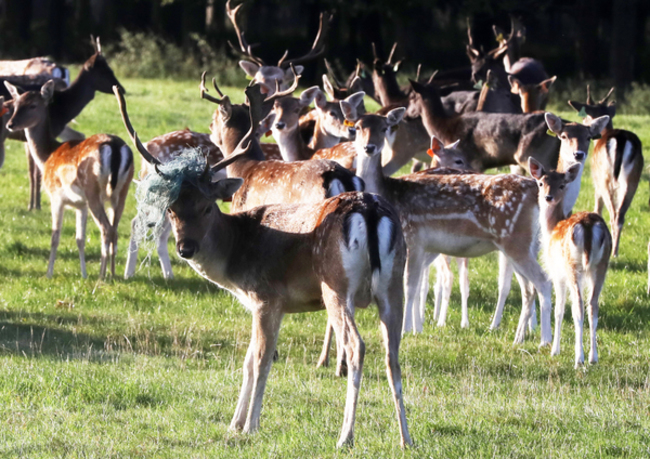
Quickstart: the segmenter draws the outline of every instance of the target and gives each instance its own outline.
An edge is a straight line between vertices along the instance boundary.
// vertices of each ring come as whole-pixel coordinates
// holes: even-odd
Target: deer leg
[[[82,278],[87,278],[86,262],[85,257],[85,245],[86,233],[88,210],[86,207],[76,210],[76,240],[79,252]]]
[[[511,258],[515,266],[516,271],[533,284],[539,296],[540,304],[541,341],[539,346],[543,346],[551,344],[552,337],[551,324],[551,284],[535,257],[531,253],[531,249],[525,249],[526,254],[524,259]],[[533,302],[531,296],[530,300],[526,299],[520,318],[515,338],[515,345],[523,342],[527,325],[531,312],[531,307]],[[522,287],[522,294],[527,290]]]
[[[328,367],[329,363],[329,353],[331,344],[331,340],[333,331],[333,328],[328,318],[324,339],[322,351],[317,364],[317,368],[324,367]]]
[[[400,328],[403,320],[401,307],[403,290],[400,284],[401,280],[397,279],[392,286],[375,298],[378,306],[381,324],[381,329],[386,350],[386,362],[387,378],[393,397],[400,433],[400,446],[413,445],[408,429],[402,391],[401,369],[399,363],[399,349],[401,338]]]
[[[445,277],[442,271],[443,271],[444,267],[442,266],[445,262],[445,256],[439,256],[435,263],[436,269],[436,280],[434,286],[434,312],[433,317],[436,322],[439,318],[443,294],[443,285],[445,281]]]
[[[350,292],[347,300],[323,282],[322,286],[324,302],[331,322],[337,335],[337,338],[345,349],[348,366],[348,384],[344,418],[341,433],[337,443],[338,447],[353,445],[355,415],[365,353],[365,345],[359,333],[354,320],[354,297],[356,292]]]
[[[650,294],[650,242],[649,240],[648,247],[648,281],[647,294]]]
[[[107,265],[111,242],[113,239],[113,228],[109,220],[105,210],[100,200],[99,196],[93,195],[89,195],[87,198],[88,206],[90,213],[100,230],[102,241],[101,254],[100,273],[99,278],[104,279],[106,272]]]
[[[172,228],[169,219],[165,217],[165,221],[163,229],[156,242],[157,246],[157,251],[163,275],[164,278],[168,280],[174,278],[168,250],[168,242]]]
[[[527,301],[531,301],[530,308],[530,315],[527,324],[528,332],[531,333],[536,329],[537,325],[536,305],[535,302],[534,293],[535,293],[533,284],[520,274],[515,271],[515,276],[520,286],[522,293],[522,300]]]
[[[572,277],[569,281],[569,287],[571,291],[572,307],[572,312],[575,330],[575,369],[584,364],[583,337],[584,311],[583,301],[578,280]]]
[[[595,195],[595,205],[594,212],[598,214],[598,215],[602,215],[603,199],[598,190],[596,188]]]
[[[514,270],[512,264],[504,253],[500,251],[499,254],[499,275],[498,282],[499,288],[497,304],[492,322],[490,326],[490,330],[494,330],[498,329],[501,321],[506,300],[511,288],[512,277]]]
[[[453,272],[450,265],[451,257],[442,255],[437,258],[445,261],[435,263],[439,269],[443,279],[442,286],[440,311],[438,317],[437,326],[441,327],[446,325],[446,321],[453,283]]]
[[[624,226],[625,219],[625,215],[617,209],[615,216],[615,223],[611,225],[612,231],[612,239],[613,243],[612,250],[612,255],[617,258],[620,241],[621,233]]]
[[[597,341],[596,333],[598,321],[599,305],[599,297],[603,287],[607,270],[607,263],[602,267],[596,268],[596,272],[592,280],[592,284],[590,289],[589,310],[590,342],[589,363],[594,364],[598,362]]]
[[[259,420],[261,412],[263,396],[266,384],[273,360],[273,355],[275,350],[281,322],[283,315],[278,306],[272,310],[268,310],[263,314],[257,311],[253,315],[253,334],[255,334],[255,347],[253,353],[253,372],[252,397],[246,421],[243,432],[248,433],[255,432],[259,427]]]
[[[125,280],[131,277],[135,274],[139,247],[136,235],[137,228],[137,216],[132,220],[131,227],[131,236],[128,250],[124,276]],[[164,275],[164,268],[163,273]]]
[[[551,353],[552,356],[559,355],[561,346],[561,329],[565,311],[566,299],[566,283],[562,280],[553,282],[556,295],[555,316],[555,331]]]
[[[243,429],[246,421],[250,398],[253,386],[253,366],[254,354],[256,349],[255,340],[255,335],[253,334],[248,348],[243,367],[243,379],[239,397],[233,418],[229,427],[230,430],[239,430]]]
[[[415,301],[420,289],[420,283],[422,278],[423,262],[423,256],[419,253],[415,253],[411,250],[407,250],[407,256],[406,267],[404,276],[404,280],[406,288],[405,312],[402,332],[405,333],[412,331],[416,333],[422,332],[422,319],[419,315],[419,311],[415,311]]]
[[[118,227],[123,213],[129,186],[123,186],[119,193],[111,198],[111,210],[112,208],[110,223],[111,221],[111,229],[112,237],[110,243],[109,252],[111,264],[111,275],[113,279],[115,276],[115,260],[117,252],[118,236]]]
[[[459,280],[461,295],[461,312],[462,310],[461,328],[469,328],[468,304],[469,290],[469,275],[468,268],[469,258],[456,258],[459,271]]]
[[[52,227],[51,248],[47,273],[47,277],[50,278],[53,276],[53,270],[57,251],[60,240],[60,236],[63,220],[64,205],[59,199],[53,196],[51,200]]]

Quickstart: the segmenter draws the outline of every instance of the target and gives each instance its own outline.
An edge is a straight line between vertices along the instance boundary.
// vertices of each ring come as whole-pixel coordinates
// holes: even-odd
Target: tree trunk
[[[634,66],[635,48],[636,20],[637,0],[613,0],[613,15],[612,38],[610,64],[610,73],[614,80],[617,88],[623,89],[629,86],[633,80],[634,74]]]

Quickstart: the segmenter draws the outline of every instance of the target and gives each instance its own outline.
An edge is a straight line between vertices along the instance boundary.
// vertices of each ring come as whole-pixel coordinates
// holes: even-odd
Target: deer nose
[[[275,128],[279,130],[283,130],[286,126],[287,125],[283,122],[278,122],[275,124]]]
[[[580,161],[586,157],[586,153],[583,151],[575,151],[574,154],[575,159]]]
[[[550,195],[546,195],[545,198],[547,202],[549,202],[553,200],[553,197]]]
[[[371,154],[375,153],[376,149],[376,146],[372,144],[369,144],[365,146],[365,151],[367,154]]]
[[[198,251],[198,242],[191,240],[182,240],[177,243],[177,251],[180,257],[186,259],[191,259]]]

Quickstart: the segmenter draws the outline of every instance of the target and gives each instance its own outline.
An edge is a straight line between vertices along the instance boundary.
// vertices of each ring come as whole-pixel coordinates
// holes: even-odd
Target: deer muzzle
[[[576,160],[581,161],[586,157],[586,153],[583,151],[582,151],[579,150],[574,152],[574,156]]]
[[[195,241],[190,239],[191,240],[182,240],[177,243],[177,251],[180,257],[184,259],[190,259],[198,252],[199,248],[199,244]]]

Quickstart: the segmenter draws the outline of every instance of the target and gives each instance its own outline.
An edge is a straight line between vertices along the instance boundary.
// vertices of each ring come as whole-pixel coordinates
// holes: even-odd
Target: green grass
[[[520,294],[514,282],[500,332],[487,331],[496,300],[497,263],[494,255],[470,261],[470,329],[460,330],[459,293],[455,288],[446,329],[436,328],[428,307],[424,334],[404,337],[400,353],[409,426],[416,446],[402,452],[384,368],[384,356],[375,308],[357,312],[357,318],[367,350],[356,425],[356,446],[349,450],[336,450],[335,445],[342,421],[346,381],[335,377],[332,369],[315,369],[326,321],[324,312],[285,317],[278,346],[280,360],[274,364],[268,384],[259,432],[248,436],[227,431],[241,383],[241,367],[250,335],[250,316],[232,297],[202,279],[174,255],[175,281],[163,281],[156,259],[141,267],[134,279],[99,282],[99,232],[93,223],[89,223],[87,250],[89,279],[80,279],[73,212],[67,214],[53,280],[45,279],[50,233],[49,200],[44,196],[42,212],[27,212],[28,190],[23,145],[8,141],[6,162],[0,173],[0,457],[398,457],[637,457],[650,455],[650,360],[648,352],[649,302],[646,293],[646,248],[649,226],[647,173],[627,217],[619,258],[612,262],[601,301],[599,329],[599,365],[573,370],[573,327],[567,310],[560,357],[549,357],[549,349],[537,350],[538,332],[520,346],[511,345],[520,309]],[[125,80],[130,117],[143,140],[184,126],[207,132],[214,105],[198,98],[197,81]],[[126,136],[112,95],[99,95],[78,118],[75,128],[87,133],[105,132]],[[650,145],[649,116],[619,116],[615,125],[636,131],[645,145]],[[132,193],[120,229],[118,272],[123,273],[130,220],[135,214]],[[587,172],[577,209],[593,209],[593,189]],[[241,91],[223,88],[236,101],[242,101]],[[560,114],[574,120],[573,112]]]

